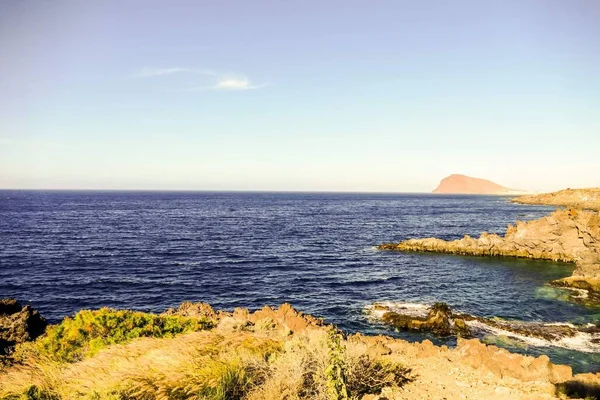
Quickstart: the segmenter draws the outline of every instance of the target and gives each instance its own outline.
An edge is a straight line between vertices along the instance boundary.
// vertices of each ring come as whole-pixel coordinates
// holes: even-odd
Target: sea
[[[416,341],[428,339],[438,344],[455,345],[455,338],[437,338],[425,333],[397,332],[367,312],[374,303],[426,305],[444,301],[457,311],[485,317],[549,323],[596,324],[600,317],[600,310],[569,301],[570,291],[549,286],[548,281],[570,275],[574,265],[534,260],[378,251],[376,245],[410,238],[435,237],[450,240],[485,232],[504,234],[508,223],[539,218],[555,210],[551,207],[513,204],[508,197],[411,194],[219,192],[183,191],[0,191],[0,297],[13,297],[36,308],[53,324],[81,309],[108,307],[158,312],[186,301],[207,302],[217,309],[232,310],[236,307],[255,309],[289,302],[298,310],[319,317],[349,333],[381,334]],[[570,364],[576,372],[600,371],[600,353],[585,341],[569,348],[507,337],[500,333],[483,337],[484,341],[528,355],[547,354],[553,362]]]

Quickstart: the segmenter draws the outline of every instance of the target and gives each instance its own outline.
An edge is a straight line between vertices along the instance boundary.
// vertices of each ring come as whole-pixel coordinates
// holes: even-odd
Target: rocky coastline
[[[583,189],[567,189],[555,192],[515,197],[512,201],[516,203],[535,205],[549,205],[553,206],[595,210],[600,210],[600,188],[587,188]]]
[[[509,225],[504,236],[483,232],[477,239],[467,235],[461,239],[450,241],[434,238],[410,239],[397,243],[379,244],[378,249],[406,252],[432,252],[462,255],[515,257],[548,260],[575,263],[576,267],[572,276],[551,282],[558,286],[585,290],[588,294],[585,301],[596,302],[600,301],[600,212],[572,209],[556,210],[550,215],[528,222],[517,221],[515,225]]]
[[[457,347],[435,346],[428,339],[418,344],[384,336],[346,335],[320,319],[304,314],[285,304],[276,309],[267,306],[254,312],[239,308],[232,312],[216,311],[206,303],[184,303],[179,308],[156,314],[111,310],[83,311],[55,326],[49,326],[44,334],[36,338],[23,336],[24,342],[16,344],[13,363],[0,369],[0,399],[145,399],[178,398],[273,400],[280,399],[357,399],[362,400],[439,399],[540,399],[581,398],[600,394],[600,374],[573,374],[570,366],[552,364],[547,356],[533,357],[520,355],[473,339],[458,338]],[[56,351],[67,346],[88,346],[95,342],[95,335],[102,335],[101,324],[110,324],[112,332],[125,328],[132,332],[139,328],[129,326],[131,321],[123,316],[128,312],[135,316],[136,324],[170,320],[202,322],[201,328],[171,336],[156,337],[157,324],[152,331],[139,330],[139,337],[107,344],[98,351],[75,360],[56,359]],[[445,326],[450,310],[443,304],[432,308],[428,321],[436,326]],[[82,315],[86,316],[78,330],[88,332],[76,338],[62,334]],[[50,338],[60,338],[60,347],[47,346]]]
[[[489,335],[498,336],[504,336],[525,343],[531,343],[544,347],[559,347],[587,352],[600,352],[600,326],[591,324],[578,325],[565,323],[554,323],[530,322],[482,317],[454,311],[446,303],[436,303],[430,306],[408,303],[376,303],[366,308],[367,313],[372,317],[399,330],[429,332],[441,337],[454,336],[465,338],[482,338]]]

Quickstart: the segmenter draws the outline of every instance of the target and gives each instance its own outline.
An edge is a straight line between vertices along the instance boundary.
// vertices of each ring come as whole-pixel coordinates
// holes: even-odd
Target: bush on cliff
[[[68,317],[63,320],[61,324],[48,328],[46,334],[34,342],[22,346],[15,356],[19,358],[32,353],[38,356],[46,357],[54,361],[65,362],[74,362],[94,355],[101,349],[113,344],[124,343],[139,337],[151,337],[156,338],[171,337],[178,334],[212,328],[214,322],[205,318],[193,318],[177,316],[166,316],[127,310],[116,310],[108,308],[103,308],[98,310],[83,310],[79,312],[72,318]]]

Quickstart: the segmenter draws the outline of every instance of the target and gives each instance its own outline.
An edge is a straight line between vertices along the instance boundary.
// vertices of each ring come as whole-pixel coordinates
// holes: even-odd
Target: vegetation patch
[[[166,316],[127,310],[118,310],[107,308],[96,310],[82,310],[73,317],[67,317],[58,325],[49,327],[44,335],[34,342],[22,345],[15,354],[15,358],[24,357],[30,355],[41,357],[46,357],[51,360],[61,362],[75,362],[95,355],[100,350],[110,345],[124,343],[136,338],[143,337],[162,338],[184,333],[208,329],[214,327],[214,322],[206,318],[196,318],[176,316]]]

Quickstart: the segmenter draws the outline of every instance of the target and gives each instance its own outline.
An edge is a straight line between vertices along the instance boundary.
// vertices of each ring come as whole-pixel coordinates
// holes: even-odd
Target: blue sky
[[[513,188],[544,191],[572,187],[600,186],[600,4],[597,0],[453,1],[195,1],[113,0],[97,1],[5,0],[0,2],[0,188],[23,188],[414,191],[431,191],[446,174],[459,173],[486,178]]]

